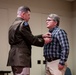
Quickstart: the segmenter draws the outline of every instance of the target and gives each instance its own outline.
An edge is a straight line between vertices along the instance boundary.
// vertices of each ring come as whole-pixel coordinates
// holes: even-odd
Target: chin
[[[49,26],[46,27],[49,28]]]

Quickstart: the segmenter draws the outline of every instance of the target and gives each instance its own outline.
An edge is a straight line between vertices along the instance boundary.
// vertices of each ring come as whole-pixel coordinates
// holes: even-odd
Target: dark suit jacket
[[[42,35],[40,35],[36,36],[32,35],[29,25],[29,24],[22,19],[21,18],[17,18],[14,22],[9,29],[9,36],[8,34],[9,38],[10,49],[8,59],[7,66],[20,66],[31,67],[31,45],[40,46],[41,48],[44,44],[44,41],[42,37]]]

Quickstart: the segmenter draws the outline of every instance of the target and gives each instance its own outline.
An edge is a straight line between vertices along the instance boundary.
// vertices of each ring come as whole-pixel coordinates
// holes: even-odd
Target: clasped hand
[[[45,41],[45,44],[47,44],[51,42],[52,41],[51,34],[52,33],[47,32],[49,33],[43,34],[43,36],[42,36]]]

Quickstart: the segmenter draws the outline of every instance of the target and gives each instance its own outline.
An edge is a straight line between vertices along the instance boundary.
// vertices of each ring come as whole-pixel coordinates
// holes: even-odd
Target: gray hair
[[[59,26],[60,21],[60,17],[56,14],[51,14],[50,13],[49,18],[51,18],[55,21],[57,22],[57,26]]]
[[[25,6],[20,6],[17,11],[17,14],[19,14],[23,12],[27,12],[30,11],[31,12],[30,8]]]

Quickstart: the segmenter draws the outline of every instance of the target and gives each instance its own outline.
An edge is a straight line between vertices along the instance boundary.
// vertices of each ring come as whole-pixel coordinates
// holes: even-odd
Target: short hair
[[[17,11],[17,15],[18,14],[22,12],[26,12],[30,11],[31,12],[30,8],[26,6],[20,6]]]
[[[55,21],[57,22],[57,26],[59,26],[60,21],[60,17],[56,14],[51,14],[50,13],[49,18],[51,18]]]

